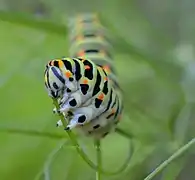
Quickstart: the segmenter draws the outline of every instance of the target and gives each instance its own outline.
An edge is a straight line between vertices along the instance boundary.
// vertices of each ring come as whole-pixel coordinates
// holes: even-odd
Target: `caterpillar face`
[[[59,68],[58,68],[54,66],[48,66],[50,67],[46,67],[45,73],[44,77],[45,75],[45,85],[47,92],[48,90],[48,95],[52,97],[52,98],[56,98],[60,97],[63,91],[65,83],[65,79],[64,79],[62,74]]]

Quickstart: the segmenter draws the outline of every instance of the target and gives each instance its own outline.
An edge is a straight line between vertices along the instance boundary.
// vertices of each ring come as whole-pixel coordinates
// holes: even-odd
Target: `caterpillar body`
[[[98,139],[105,137],[109,132],[115,128],[121,117],[123,108],[121,91],[119,87],[112,62],[113,58],[111,55],[112,47],[106,35],[106,31],[99,21],[97,16],[92,14],[83,14],[69,20],[70,38],[70,57],[59,58],[51,60],[47,63],[44,76],[45,76],[45,86],[49,95],[53,98],[57,98],[60,105],[60,109],[59,111],[69,118],[66,130],[69,130],[74,128],[88,136]],[[58,121],[58,125],[62,125],[62,121]]]

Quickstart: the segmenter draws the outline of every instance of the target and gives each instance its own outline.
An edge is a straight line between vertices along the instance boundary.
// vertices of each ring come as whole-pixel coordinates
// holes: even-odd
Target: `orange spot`
[[[78,52],[78,56],[81,57],[85,56],[85,52],[82,50]]]
[[[65,76],[68,78],[72,76],[72,75],[68,70],[66,73],[65,71]]]
[[[90,68],[90,66],[86,65],[85,64],[85,69],[89,70]]]
[[[78,40],[83,40],[83,36],[79,35],[81,36],[77,36],[76,39],[76,40],[80,41]]]
[[[102,92],[98,97],[98,99],[103,100],[104,98],[104,94]]]
[[[112,114],[114,114],[116,112],[115,109],[112,109]]]
[[[83,82],[83,84],[88,84],[88,80],[86,79],[84,79]]]
[[[108,77],[106,77],[105,76],[104,81],[108,81]]]
[[[107,72],[105,73],[110,73],[110,67],[108,65],[104,65],[106,66],[103,66],[103,69]]]

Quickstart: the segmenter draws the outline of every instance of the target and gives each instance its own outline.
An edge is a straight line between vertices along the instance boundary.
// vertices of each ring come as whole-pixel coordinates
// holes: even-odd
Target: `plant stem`
[[[43,132],[38,130],[28,129],[21,129],[13,127],[0,127],[0,132],[9,133],[17,134],[21,134],[31,136],[35,136],[42,137],[46,138],[59,139],[65,138],[64,135],[57,134],[49,132]]]
[[[133,135],[129,133],[126,132],[118,127],[114,130],[117,132],[117,133],[129,139],[132,139],[133,137]]]
[[[128,157],[124,163],[117,171],[113,172],[111,172],[103,170],[101,166],[98,167],[98,166],[94,164],[95,163],[91,161],[83,150],[79,145],[76,137],[74,133],[71,132],[73,131],[66,131],[69,137],[72,142],[74,147],[76,148],[77,152],[82,158],[90,167],[96,171],[98,171],[102,173],[102,174],[109,175],[115,175],[119,174],[127,168],[132,156],[133,150],[133,146],[132,148],[131,140],[130,143],[129,153]],[[64,117],[62,113],[59,113],[59,115],[64,127],[67,125],[64,119]],[[59,105],[56,99],[53,99],[53,103],[58,111],[59,108]]]
[[[179,149],[172,155],[166,160],[161,164],[151,173],[143,180],[151,180],[153,178],[163,170],[171,163],[184,153],[188,150],[189,150],[190,147],[195,144],[195,138],[193,138],[193,139],[189,141],[189,142]]]
[[[101,148],[101,144],[100,140],[95,140],[95,146],[97,157],[97,167],[96,176],[96,180],[101,180],[101,176],[102,162]]]

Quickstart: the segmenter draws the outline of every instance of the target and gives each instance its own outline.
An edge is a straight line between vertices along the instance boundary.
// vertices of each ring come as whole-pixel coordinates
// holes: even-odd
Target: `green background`
[[[102,178],[106,180],[140,180],[147,176],[158,164],[169,157],[177,149],[194,137],[195,115],[194,93],[195,87],[194,38],[195,26],[194,21],[195,9],[195,1],[183,0],[178,3],[174,0],[157,1],[151,0],[125,1],[75,1],[49,0],[45,1],[1,0],[0,5],[1,9],[0,14],[0,95],[1,99],[0,118],[0,180],[67,180],[95,180],[95,174],[78,155],[70,143],[66,134],[62,129],[55,128],[55,124],[58,118],[52,114],[52,102],[48,97],[44,88],[43,73],[45,65],[49,59],[68,55],[68,45],[66,23],[68,17],[80,12],[95,11],[100,13],[102,21],[112,34],[115,51],[115,64],[118,74],[119,81],[124,92],[125,102],[125,115],[119,126],[132,137],[134,152],[127,171],[117,176]],[[103,140],[102,148],[104,168],[108,170],[117,170],[128,155],[129,139],[114,133]],[[183,179],[193,180],[195,176],[193,169],[195,157],[193,148],[187,154],[170,165],[156,179],[168,180]],[[78,137],[81,144],[91,159],[95,161],[95,152],[92,141],[89,139]]]

